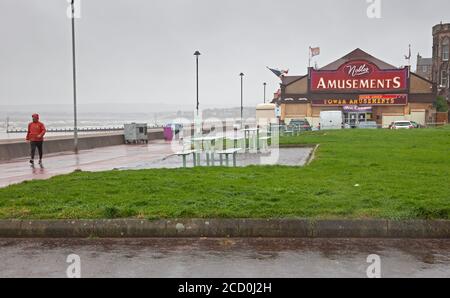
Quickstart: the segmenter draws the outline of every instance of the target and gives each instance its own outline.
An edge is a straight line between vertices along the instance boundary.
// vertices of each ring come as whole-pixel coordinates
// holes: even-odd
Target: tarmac
[[[431,277],[446,278],[450,277],[450,240],[384,239],[244,239],[206,238],[184,239],[0,239],[0,278],[19,277],[67,277],[67,272],[71,263],[67,261],[69,255],[77,254],[80,261],[80,274],[82,278],[95,277],[134,277],[227,278],[338,277],[368,278],[367,272],[371,264],[368,256],[379,255],[380,265],[379,273],[381,278],[398,277],[416,278],[421,277]]]

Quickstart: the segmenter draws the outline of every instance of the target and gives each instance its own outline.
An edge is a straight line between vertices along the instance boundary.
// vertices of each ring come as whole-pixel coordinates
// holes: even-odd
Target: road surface
[[[348,277],[365,278],[368,266],[367,257],[372,254],[379,254],[381,262],[381,277],[450,277],[450,240],[405,240],[383,239],[0,239],[0,277],[66,277],[66,271],[69,265],[66,261],[69,254],[77,254],[80,258],[81,277],[197,277],[201,278],[226,277],[258,278],[283,277]]]

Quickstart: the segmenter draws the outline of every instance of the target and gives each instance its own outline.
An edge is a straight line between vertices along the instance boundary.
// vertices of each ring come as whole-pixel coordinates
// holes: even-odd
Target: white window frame
[[[447,70],[443,69],[445,70],[441,70],[441,86],[445,88],[448,88],[449,82],[449,75],[447,71]]]
[[[450,51],[450,42],[449,38],[445,38],[442,43],[442,51],[441,53],[443,62],[444,61],[449,61]]]

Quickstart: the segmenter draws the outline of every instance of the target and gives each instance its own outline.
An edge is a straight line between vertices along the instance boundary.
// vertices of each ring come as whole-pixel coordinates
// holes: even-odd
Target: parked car
[[[357,128],[362,129],[377,129],[378,127],[377,123],[374,121],[366,121],[364,122],[360,122],[357,126]],[[345,126],[344,127],[345,129]]]
[[[414,121],[410,121],[414,127],[415,128],[424,128],[424,126]]]
[[[301,131],[310,131],[312,130],[311,126],[307,120],[305,119],[294,119],[290,121],[289,126],[294,127],[295,127]]]
[[[414,127],[413,123],[411,121],[407,121],[403,120],[404,121],[396,121],[392,122],[390,126],[388,127],[391,129],[397,130],[400,129],[413,129]]]

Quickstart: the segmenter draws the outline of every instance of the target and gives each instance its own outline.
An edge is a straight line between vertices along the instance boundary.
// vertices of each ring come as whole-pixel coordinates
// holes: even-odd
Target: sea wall
[[[90,149],[124,144],[124,133],[112,133],[110,134],[105,134],[85,135],[79,137],[79,150],[86,150]],[[0,143],[0,160],[11,160],[11,159],[29,156],[30,152],[30,147],[27,142],[20,140],[14,141],[4,141]],[[73,137],[69,136],[65,136],[63,137],[55,137],[47,139],[44,144],[44,154],[72,151],[74,142]],[[148,139],[151,140],[163,139],[163,131],[158,129],[159,130],[150,130],[148,134]]]

